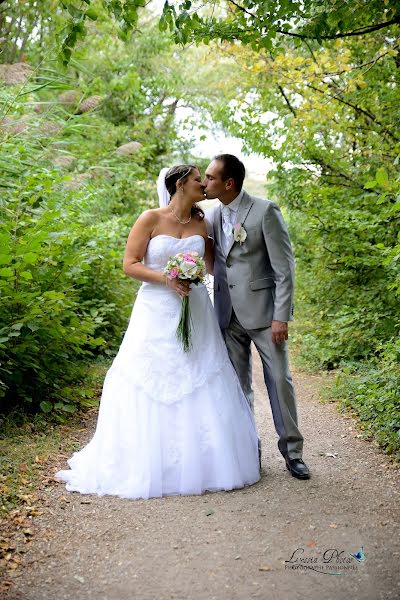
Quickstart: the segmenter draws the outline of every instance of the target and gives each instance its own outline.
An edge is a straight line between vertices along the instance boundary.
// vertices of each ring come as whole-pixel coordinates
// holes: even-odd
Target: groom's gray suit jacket
[[[223,250],[221,204],[207,211],[206,217],[212,227],[210,235],[215,239],[214,288],[214,303],[221,330],[228,327],[233,309],[241,325],[246,329],[257,329],[269,327],[272,320],[288,321],[293,319],[294,260],[287,228],[278,206],[274,202],[251,196],[245,191],[237,214],[236,223],[240,223],[247,232],[247,239],[241,244],[233,240],[225,257]]]

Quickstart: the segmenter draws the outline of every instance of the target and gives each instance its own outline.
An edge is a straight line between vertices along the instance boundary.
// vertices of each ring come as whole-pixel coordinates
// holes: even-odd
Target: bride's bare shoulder
[[[148,209],[141,213],[135,223],[135,227],[137,225],[148,228],[148,227],[152,227],[156,226],[159,222],[160,218],[162,218],[162,209],[156,208],[158,209]]]

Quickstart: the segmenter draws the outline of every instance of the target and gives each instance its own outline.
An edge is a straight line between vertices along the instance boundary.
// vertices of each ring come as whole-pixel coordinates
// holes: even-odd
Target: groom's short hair
[[[222,170],[221,175],[223,182],[230,178],[234,180],[237,190],[241,191],[243,184],[244,179],[246,174],[244,165],[236,156],[229,154],[221,154],[214,157],[214,160],[219,160],[222,164]]]

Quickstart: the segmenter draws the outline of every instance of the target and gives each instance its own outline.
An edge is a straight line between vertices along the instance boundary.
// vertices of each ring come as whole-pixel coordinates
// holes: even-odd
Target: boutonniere
[[[238,223],[233,226],[233,232],[234,242],[239,242],[241,246],[245,240],[247,237],[247,233],[241,223]]]

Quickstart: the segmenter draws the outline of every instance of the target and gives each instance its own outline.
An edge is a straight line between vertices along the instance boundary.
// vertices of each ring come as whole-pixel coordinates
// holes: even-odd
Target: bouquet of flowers
[[[204,279],[206,272],[204,260],[199,256],[197,252],[188,252],[186,253],[179,253],[170,259],[165,267],[164,272],[169,279],[189,280],[196,285]],[[177,330],[177,336],[182,345],[184,352],[188,352],[191,347],[191,322],[189,297],[184,297],[182,301],[179,324]]]

